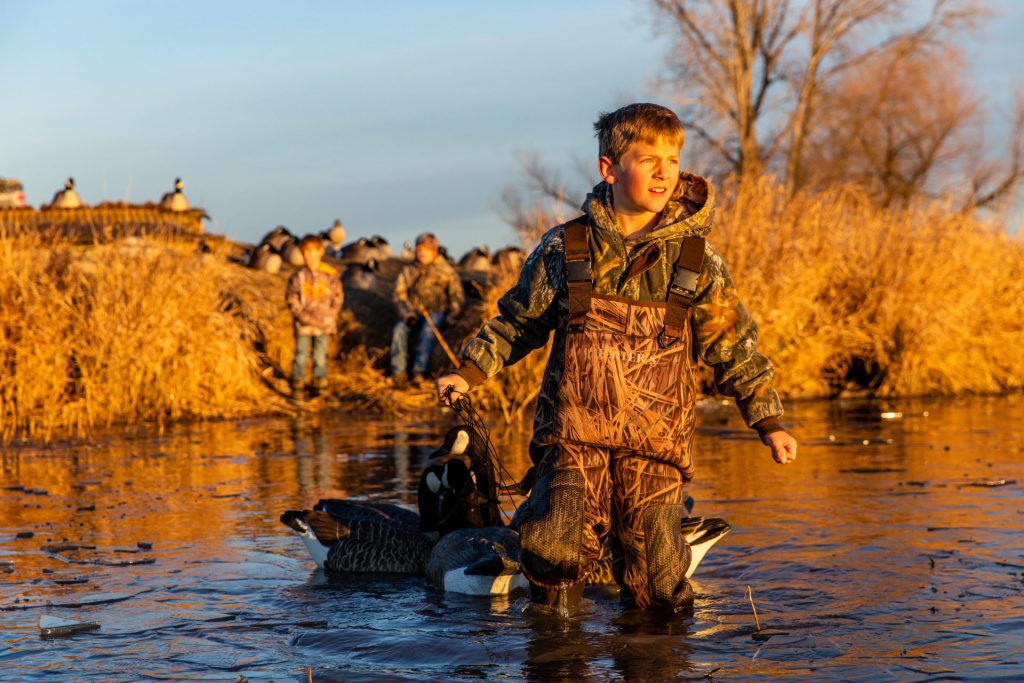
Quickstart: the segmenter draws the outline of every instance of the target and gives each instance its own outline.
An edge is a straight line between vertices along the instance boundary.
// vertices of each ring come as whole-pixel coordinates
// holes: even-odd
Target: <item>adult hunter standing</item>
[[[678,168],[685,132],[675,113],[659,105],[639,103],[600,116],[595,126],[599,144],[598,170],[603,179],[584,200],[582,216],[549,230],[524,264],[517,284],[499,300],[499,311],[463,349],[460,369],[438,380],[439,397],[455,397],[546,343],[552,330],[556,336],[543,378],[530,450],[538,476],[521,515],[522,564],[536,602],[572,609],[609,533],[614,551],[613,568],[623,605],[676,611],[692,603],[692,591],[685,576],[692,554],[680,532],[685,486],[695,474],[692,455],[698,359],[713,368],[717,390],[734,398],[746,424],[756,430],[778,464],[787,464],[796,458],[797,442],[781,428],[782,403],[772,385],[773,365],[756,350],[757,327],[741,302],[723,259],[705,239],[711,228],[715,196],[711,182]]]

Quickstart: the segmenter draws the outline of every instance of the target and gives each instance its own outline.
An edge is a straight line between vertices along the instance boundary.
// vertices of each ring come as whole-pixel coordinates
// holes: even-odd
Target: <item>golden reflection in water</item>
[[[881,656],[899,663],[905,649],[949,664],[971,654],[970,645],[952,638],[934,639],[933,629],[1002,628],[1024,609],[1017,564],[1024,564],[1016,531],[1024,521],[1024,400],[1013,396],[963,402],[918,400],[889,405],[878,403],[793,404],[788,419],[802,446],[796,464],[779,467],[730,409],[702,412],[696,446],[695,515],[726,517],[734,528],[705,561],[695,580],[700,597],[693,620],[665,627],[616,610],[613,597],[600,600],[600,614],[613,614],[606,631],[569,627],[559,648],[549,625],[528,623],[522,674],[564,673],[599,679],[609,666],[621,676],[669,677],[688,666],[692,649],[711,644],[734,674],[793,672],[809,660],[846,665],[851,678],[859,678]],[[193,563],[230,562],[248,580],[246,555],[259,551],[305,559],[305,549],[276,518],[284,508],[308,506],[322,496],[354,496],[414,505],[419,473],[452,421],[439,416],[404,422],[325,414],[313,417],[180,425],[161,436],[116,432],[82,441],[9,447],[0,458],[0,560],[13,561],[14,572],[1,575],[0,602],[15,596],[50,600],[90,590],[38,580],[56,576],[137,577],[141,586],[188,579]],[[98,550],[65,556],[114,560],[156,557],[156,565],[108,569],[64,564],[41,547],[66,540],[98,546]],[[518,480],[528,468],[528,430],[494,429],[495,445],[510,476]],[[758,662],[751,659],[751,617],[744,594],[750,584],[764,625],[792,630],[791,641],[771,642]],[[176,598],[175,609],[201,609],[211,593],[177,596],[162,588],[139,600],[141,614],[160,612],[156,599]],[[296,599],[290,588],[309,579],[289,569],[289,582],[267,585],[285,605]],[[140,540],[154,544],[151,552],[115,555],[114,548],[132,549]],[[487,610],[496,618],[514,607],[498,599]],[[20,531],[36,532],[34,539],[12,539]],[[1003,641],[996,630],[982,643]],[[19,623],[16,611],[1,617]],[[45,495],[11,488],[46,490]]]
[[[0,533],[35,532],[35,538],[19,540],[10,550],[37,549],[43,544],[62,542],[129,548],[141,541],[154,544],[154,554],[169,547],[192,546],[193,559],[232,559],[237,549],[229,543],[208,543],[211,538],[229,539],[258,532],[286,533],[275,517],[287,507],[311,506],[319,497],[365,497],[403,503],[413,507],[420,470],[450,424],[444,421],[402,422],[358,419],[348,415],[326,414],[302,419],[276,419],[182,425],[161,436],[112,432],[83,441],[17,446],[6,449],[0,459]],[[524,433],[506,429],[494,435],[503,449],[501,459],[512,475],[520,478],[527,468]],[[29,552],[17,561],[17,572],[30,574],[53,563],[48,556]],[[505,501],[502,506],[511,513],[517,500]]]

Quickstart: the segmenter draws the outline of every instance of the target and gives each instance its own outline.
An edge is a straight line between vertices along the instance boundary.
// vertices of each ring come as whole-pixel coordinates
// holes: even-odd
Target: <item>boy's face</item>
[[[415,257],[418,262],[423,265],[430,265],[438,257],[438,252],[428,244],[422,243],[415,246]]]
[[[315,270],[321,263],[324,252],[324,250],[315,246],[309,246],[301,250],[301,252],[306,264],[311,270]]]
[[[612,188],[615,213],[636,215],[657,214],[664,209],[678,181],[679,169],[680,144],[676,140],[660,137],[653,143],[640,141],[630,145],[617,163],[606,156],[600,157],[598,165],[602,177]]]

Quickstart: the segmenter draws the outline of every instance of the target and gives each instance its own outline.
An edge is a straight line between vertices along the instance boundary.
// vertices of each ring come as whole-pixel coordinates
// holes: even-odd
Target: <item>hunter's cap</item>
[[[429,247],[436,251],[439,249],[439,242],[436,236],[432,233],[428,232],[424,232],[417,236],[415,244],[417,246],[424,245]]]

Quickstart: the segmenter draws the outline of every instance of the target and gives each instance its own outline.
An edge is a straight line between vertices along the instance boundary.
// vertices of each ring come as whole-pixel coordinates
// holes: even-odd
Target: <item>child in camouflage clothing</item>
[[[537,467],[537,480],[521,513],[522,568],[530,581],[535,602],[574,605],[608,535],[614,550],[613,571],[625,605],[676,610],[692,602],[692,592],[685,577],[692,554],[679,529],[684,515],[684,487],[695,474],[691,451],[694,426],[698,359],[712,367],[718,391],[734,398],[745,421],[770,448],[776,463],[794,461],[798,444],[777,422],[784,410],[772,385],[773,367],[756,349],[757,327],[742,304],[721,256],[704,238],[711,230],[715,196],[711,182],[678,169],[684,131],[674,112],[654,104],[634,104],[601,116],[595,125],[600,146],[598,168],[603,180],[587,196],[581,217],[550,229],[524,264],[517,284],[500,299],[498,312],[463,349],[460,369],[437,380],[439,395],[455,397],[546,343],[552,330],[555,335],[538,402],[530,455]]]
[[[295,352],[290,380],[292,396],[300,400],[305,397],[305,378],[312,345],[312,361],[313,391],[319,394],[327,388],[327,349],[329,336],[335,333],[337,326],[337,318],[343,302],[343,293],[339,276],[334,268],[322,262],[325,249],[322,238],[315,235],[305,235],[299,244],[305,265],[294,272],[289,279],[286,291],[286,302],[293,316],[295,339]]]
[[[408,378],[407,372],[410,338],[415,338],[416,346],[412,364],[412,379],[417,382],[429,374],[431,357],[435,344],[434,332],[423,316],[429,316],[434,329],[443,329],[447,322],[460,312],[464,299],[464,293],[458,274],[441,254],[439,242],[434,234],[427,232],[417,236],[413,263],[404,267],[397,278],[393,298],[399,319],[393,329],[390,353],[392,376],[397,385],[403,385]]]

